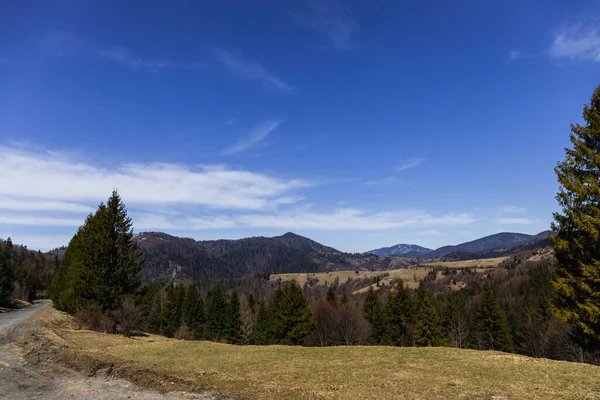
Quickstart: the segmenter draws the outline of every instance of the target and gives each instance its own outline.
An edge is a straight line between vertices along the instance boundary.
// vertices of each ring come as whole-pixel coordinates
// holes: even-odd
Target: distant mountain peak
[[[398,244],[393,246],[376,249],[366,252],[380,256],[398,256],[405,257],[418,258],[423,257],[429,253],[434,250],[413,244]]]

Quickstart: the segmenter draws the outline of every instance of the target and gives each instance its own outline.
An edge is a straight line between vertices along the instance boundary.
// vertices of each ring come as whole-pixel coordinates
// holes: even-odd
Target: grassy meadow
[[[96,360],[129,369],[133,368],[141,374],[165,377],[166,382],[171,377],[195,387],[245,399],[524,399],[597,399],[600,394],[600,367],[583,364],[532,358],[492,351],[481,351],[446,348],[408,348],[369,346],[345,347],[238,346],[201,341],[181,341],[152,335],[142,338],[131,338],[73,329],[71,324],[63,322],[73,319],[48,307],[40,313],[42,319],[64,321],[59,323],[46,323],[52,329],[46,329],[42,340],[45,347],[54,342],[61,352],[70,354],[69,366],[77,366],[78,360]]]

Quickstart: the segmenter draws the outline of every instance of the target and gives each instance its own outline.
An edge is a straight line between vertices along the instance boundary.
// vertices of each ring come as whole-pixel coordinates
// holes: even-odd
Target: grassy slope
[[[132,339],[86,331],[59,329],[61,345],[97,359],[117,363],[139,362],[153,371],[176,377],[203,388],[216,390],[221,393],[251,399],[446,399],[450,398],[471,399],[597,399],[600,395],[600,367],[574,363],[537,359],[491,351],[487,352],[446,348],[343,347],[311,348],[284,346],[236,346],[206,342],[185,342],[154,336]]]

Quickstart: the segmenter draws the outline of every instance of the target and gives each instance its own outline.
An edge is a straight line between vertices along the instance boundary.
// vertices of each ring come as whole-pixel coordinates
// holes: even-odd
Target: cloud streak
[[[357,22],[351,17],[348,9],[341,0],[314,0],[309,3],[309,12],[294,13],[294,20],[300,25],[307,29],[317,30],[326,34],[334,47],[338,49],[347,50],[355,47],[354,37],[357,35],[359,26]]]
[[[280,122],[276,121],[268,121],[263,124],[252,129],[250,133],[244,138],[239,141],[234,145],[226,149],[221,153],[224,155],[230,155],[242,152],[249,148],[257,145],[266,139],[268,135],[280,125]]]
[[[578,23],[563,29],[560,33],[556,35],[550,49],[550,55],[555,58],[568,58],[574,60],[586,60],[600,62],[600,23],[596,21],[595,23],[587,24]]]
[[[406,163],[397,168],[397,171],[400,172],[409,169],[413,168],[423,163],[425,160],[421,158],[409,158]]]
[[[216,49],[216,59],[224,68],[242,79],[259,81],[267,88],[278,91],[285,92],[290,92],[294,89],[280,78],[269,72],[260,64],[254,61],[244,59],[230,52],[223,49]]]
[[[193,70],[207,67],[201,63],[185,63],[166,60],[160,60],[146,59],[139,56],[129,49],[118,46],[107,49],[102,49],[97,51],[98,54],[105,59],[135,70],[146,70],[156,72],[166,69],[184,69]]]

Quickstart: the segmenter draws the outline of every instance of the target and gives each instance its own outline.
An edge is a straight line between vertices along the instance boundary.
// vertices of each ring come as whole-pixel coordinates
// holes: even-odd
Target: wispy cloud
[[[41,41],[41,46],[45,52],[54,57],[63,57],[71,54],[79,50],[82,46],[82,40],[75,36],[66,32],[58,31],[47,34]]]
[[[267,138],[268,135],[280,125],[280,121],[268,121],[263,124],[252,129],[248,135],[239,141],[234,145],[230,147],[223,151],[222,155],[229,155],[239,153],[244,151],[249,148],[257,145]]]
[[[0,146],[0,171],[12,171],[0,176],[0,194],[4,200],[5,208],[9,206],[14,210],[20,207],[15,203],[23,201],[30,208],[53,210],[68,208],[56,202],[66,202],[93,205],[104,199],[113,188],[118,188],[123,197],[133,205],[182,204],[206,206],[211,208],[260,210],[270,208],[277,204],[289,202],[291,192],[311,184],[304,179],[283,179],[249,171],[234,169],[219,165],[195,167],[169,163],[123,164],[110,169],[72,160],[54,153],[28,151]],[[30,199],[36,199],[35,203],[27,203]]]
[[[421,158],[409,158],[406,162],[406,163],[397,168],[397,171],[400,172],[408,169],[413,168],[423,163],[425,160]]]
[[[568,58],[574,60],[587,60],[600,62],[600,22],[597,20],[590,23],[578,23],[562,29],[555,37],[550,49],[550,55],[555,58]]]
[[[339,49],[349,49],[355,47],[354,37],[357,35],[359,26],[357,22],[351,17],[348,9],[344,3],[340,0],[314,0],[309,3],[309,11],[298,12],[293,14],[294,20],[302,26],[308,29],[314,29],[325,33],[329,38],[333,46]]]
[[[499,208],[499,212],[502,213],[523,213],[527,212],[527,209],[526,208],[510,205],[506,205],[508,206],[503,206]]]
[[[500,218],[496,221],[500,224],[505,225],[529,225],[534,223],[535,222],[531,219],[527,218],[513,217],[510,217],[506,218]]]
[[[115,62],[129,68],[137,70],[147,70],[157,72],[166,69],[196,69],[205,68],[207,65],[200,63],[187,63],[164,60],[158,60],[143,58],[139,56],[131,50],[118,46],[107,49],[103,49],[96,51],[100,56],[110,61]]]
[[[255,80],[260,82],[267,88],[285,92],[289,92],[294,89],[280,78],[269,72],[260,64],[254,61],[246,60],[230,52],[223,49],[216,49],[216,55],[217,61],[226,69],[237,76],[244,79],[251,80]]]

